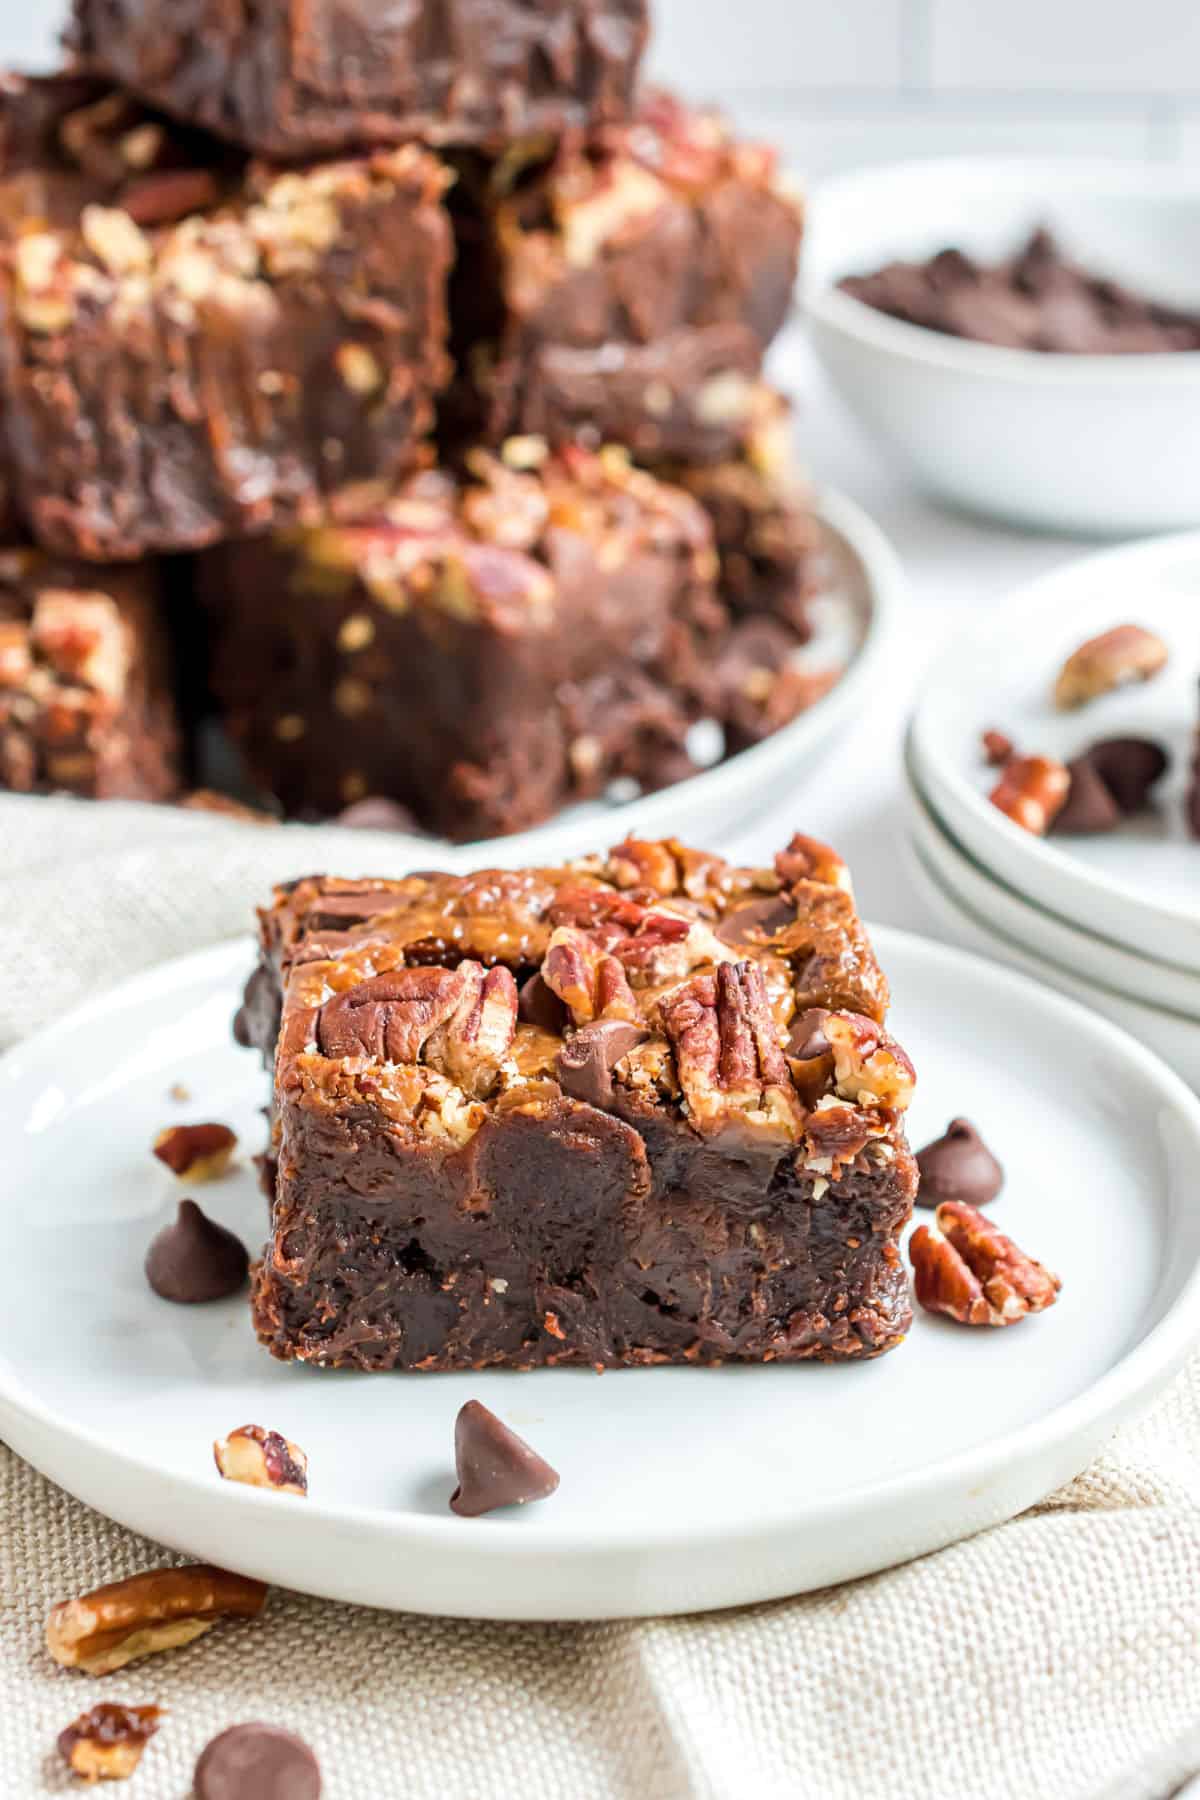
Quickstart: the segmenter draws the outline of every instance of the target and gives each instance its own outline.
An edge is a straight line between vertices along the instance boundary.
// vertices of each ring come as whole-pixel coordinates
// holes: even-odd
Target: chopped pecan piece
[[[224,1439],[215,1441],[213,1446],[214,1458],[219,1472],[224,1479],[303,1497],[307,1494],[307,1457],[303,1450],[277,1433],[254,1424],[248,1424],[232,1432]]]
[[[611,850],[607,872],[620,889],[647,888],[663,898],[673,896],[679,890],[679,868],[668,844],[660,841],[628,840]]]
[[[761,969],[750,962],[720,964],[713,974],[694,976],[663,999],[661,1006],[662,1022],[675,1051],[678,1075],[692,1124],[705,1137],[738,1129],[754,1136],[796,1141],[804,1130],[805,1112],[794,1089],[769,1005]]]
[[[1035,835],[1044,836],[1067,801],[1071,783],[1070,771],[1060,761],[1044,756],[1019,756],[1011,759],[1004,767],[999,781],[989,796],[991,803],[1018,825]]]
[[[839,888],[848,894],[852,892],[850,873],[844,861],[830,846],[802,834],[796,833],[785,850],[777,854],[775,861],[776,871],[784,887],[789,888],[802,881],[811,881]]]
[[[575,1024],[582,1025],[601,1018],[620,1019],[636,1023],[640,1017],[637,1003],[622,965],[614,956],[602,950],[589,933],[562,925],[551,934],[542,970],[543,981],[568,1008]]]
[[[59,1751],[73,1773],[87,1782],[126,1779],[134,1773],[147,1743],[157,1731],[162,1709],[155,1705],[129,1706],[112,1703],[99,1703],[83,1714],[60,1733],[57,1742]]]
[[[1140,626],[1125,623],[1081,644],[1066,661],[1056,681],[1054,695],[1057,706],[1065,710],[1079,707],[1108,692],[1132,682],[1149,680],[1167,664],[1169,654],[1166,644],[1153,633]]]
[[[330,1058],[366,1057],[379,1062],[415,1065],[428,1038],[452,1017],[463,998],[468,978],[460,970],[432,966],[400,969],[372,977],[323,1004],[316,1035],[321,1053]]]
[[[838,1095],[860,1106],[878,1106],[902,1113],[910,1104],[916,1081],[915,1069],[907,1054],[883,1027],[865,1015],[845,1012],[830,1012],[822,1023],[822,1031],[833,1052],[835,1085]]]
[[[923,1225],[914,1233],[910,1245],[916,1298],[927,1310],[942,1312],[964,1324],[1003,1327],[1052,1305],[1062,1285],[1060,1279],[1030,1258],[977,1209],[963,1202],[944,1202],[936,1208],[934,1229]]]
[[[1015,755],[1015,746],[1011,738],[999,730],[993,728],[984,731],[981,735],[981,742],[986,762],[991,766],[1002,767]]]
[[[176,1177],[190,1184],[218,1179],[228,1170],[238,1138],[231,1128],[223,1124],[211,1122],[193,1125],[177,1125],[166,1128],[158,1134],[153,1146],[153,1154],[167,1166]]]
[[[207,1631],[222,1617],[254,1617],[261,1611],[267,1594],[266,1584],[202,1564],[157,1569],[106,1585],[82,1597],[55,1605],[47,1620],[46,1639],[50,1655],[62,1666],[79,1668],[94,1676],[108,1674],[144,1656],[186,1645]]]
[[[481,1100],[491,1091],[514,1041],[518,1009],[518,995],[515,980],[510,970],[502,964],[485,971],[480,963],[465,960],[456,971],[465,979],[462,997],[451,1017],[431,1034],[424,1048],[425,1061],[459,1085],[468,1095]]]

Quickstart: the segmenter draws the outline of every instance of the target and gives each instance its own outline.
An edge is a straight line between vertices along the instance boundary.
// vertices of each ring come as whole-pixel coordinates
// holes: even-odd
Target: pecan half
[[[518,992],[512,972],[503,964],[486,970],[476,961],[463,961],[456,972],[464,978],[463,995],[451,1017],[431,1034],[424,1047],[424,1060],[459,1085],[469,1096],[482,1099],[491,1091],[514,1041],[518,1010]]]
[[[1166,644],[1153,633],[1138,625],[1124,624],[1082,643],[1067,659],[1058,676],[1054,691],[1056,706],[1065,710],[1081,706],[1104,694],[1129,683],[1149,680],[1167,664],[1169,654]]]
[[[830,1012],[823,1021],[821,1029],[833,1052],[835,1085],[838,1096],[865,1107],[877,1106],[900,1112],[906,1110],[911,1101],[916,1079],[914,1067],[906,1052],[884,1028],[865,1015],[845,1012]]]
[[[219,1472],[224,1479],[303,1497],[307,1495],[307,1457],[303,1450],[277,1433],[254,1424],[248,1424],[232,1432],[224,1439],[215,1441],[213,1447],[214,1459]]]
[[[629,839],[614,848],[609,855],[608,874],[620,889],[648,888],[661,897],[671,897],[679,891],[679,871],[676,859],[669,845],[664,842]]]
[[[755,962],[723,963],[712,973],[693,977],[662,1000],[661,1013],[666,1034],[674,1047],[679,1081],[693,1126],[705,1136],[732,1131],[793,1142],[802,1134],[806,1114],[794,1089],[769,1004],[761,970]]]
[[[842,858],[830,846],[797,832],[792,838],[786,849],[775,856],[776,872],[785,888],[791,888],[801,881],[813,881],[825,885],[837,887],[848,893],[853,892],[849,870]]]
[[[432,966],[401,969],[374,976],[323,1004],[317,1026],[318,1047],[329,1058],[366,1057],[379,1062],[415,1065],[428,1038],[454,1014],[464,995],[467,979],[461,971]]]
[[[59,1734],[57,1745],[60,1753],[74,1774],[91,1783],[101,1780],[126,1779],[134,1773],[147,1743],[157,1731],[162,1709],[155,1705],[129,1706],[112,1703],[99,1703],[83,1714]]]
[[[191,1125],[177,1125],[166,1128],[155,1138],[153,1154],[167,1166],[177,1178],[190,1184],[219,1179],[227,1171],[237,1144],[237,1136],[231,1128],[221,1123],[210,1122]]]
[[[57,1604],[49,1615],[45,1632],[48,1650],[57,1663],[97,1676],[107,1674],[145,1656],[186,1645],[210,1629],[222,1617],[254,1617],[261,1611],[267,1594],[266,1584],[203,1564],[156,1569],[102,1587],[82,1597]]]
[[[551,934],[541,972],[546,984],[568,1008],[576,1026],[601,1018],[620,1019],[636,1023],[640,1017],[637,1003],[622,965],[614,956],[601,949],[588,932],[561,925]]]
[[[1045,835],[1066,802],[1071,784],[1070,772],[1062,762],[1044,756],[1016,756],[1004,766],[999,780],[989,796],[991,804],[1024,829],[1036,835]]]
[[[914,1283],[917,1301],[928,1310],[942,1312],[966,1325],[1008,1326],[1053,1304],[1062,1285],[1060,1279],[1028,1256],[977,1209],[963,1202],[944,1202],[936,1208],[934,1228],[923,1225],[913,1234],[909,1251],[914,1270]]]

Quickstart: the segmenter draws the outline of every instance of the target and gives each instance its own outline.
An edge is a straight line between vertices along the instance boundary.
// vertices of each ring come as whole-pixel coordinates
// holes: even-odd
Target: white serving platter
[[[226,944],[135,977],[0,1060],[0,1097],[6,1134],[5,1306],[0,1316],[0,1434],[21,1454],[83,1501],[174,1549],[308,1592],[396,1609],[517,1619],[648,1615],[741,1604],[826,1585],[920,1555],[1013,1515],[1086,1466],[1118,1423],[1147,1402],[1179,1366],[1200,1330],[1200,1219],[1193,1188],[1200,1147],[1200,1103],[1159,1061],[1110,1025],[1006,971],[906,934],[880,930],[876,943],[895,987],[894,1025],[921,1071],[912,1136],[920,1144],[959,1112],[974,1118],[1009,1170],[994,1216],[1066,1282],[1055,1309],[1006,1332],[970,1331],[922,1314],[901,1349],[869,1365],[400,1376],[309,1371],[272,1362],[253,1340],[243,1300],[183,1309],[157,1299],[142,1278],[144,1247],[172,1211],[179,1190],[148,1152],[153,1136],[171,1119],[223,1118],[241,1134],[242,1166],[198,1197],[256,1247],[266,1221],[248,1157],[261,1140],[264,1076],[227,1033],[251,947]],[[549,1502],[471,1522],[449,1513],[454,1414],[472,1396],[490,1405],[562,1471],[562,1488]],[[289,1499],[221,1482],[212,1466],[211,1440],[246,1421],[283,1431],[310,1454],[310,1499]],[[186,1106],[168,1097],[174,1083],[190,1091]]]
[[[910,730],[913,767],[921,787],[949,830],[973,858],[998,879],[1063,920],[1141,954],[1200,973],[1200,846],[1184,829],[1183,798],[1197,721],[1200,686],[1200,533],[1188,533],[1079,559],[1017,591],[1006,605],[957,639],[936,662],[924,681]],[[1017,827],[987,801],[997,773],[984,766],[979,734],[987,728],[1000,728],[1022,751],[1068,758],[1098,739],[1127,734],[1154,738],[1169,750],[1174,763],[1155,812],[1105,836],[1039,838]],[[1052,684],[1065,658],[1086,639],[1122,622],[1141,624],[1161,634],[1172,651],[1168,668],[1151,682],[1120,690],[1082,709],[1061,713],[1052,706]]]

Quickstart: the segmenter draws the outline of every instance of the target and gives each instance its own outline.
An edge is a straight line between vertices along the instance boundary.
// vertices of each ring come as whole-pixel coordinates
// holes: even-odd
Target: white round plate
[[[906,793],[909,827],[922,857],[954,895],[991,926],[1053,964],[1150,1007],[1166,1009],[1194,1026],[1200,1050],[1200,975],[1138,955],[1110,941],[1089,934],[1026,900],[972,860],[949,832],[922,791],[909,754],[906,758]]]
[[[1019,590],[1003,608],[957,639],[925,678],[912,725],[912,756],[920,785],[950,831],[981,865],[1036,904],[1142,955],[1200,971],[1200,844],[1186,836],[1182,803],[1196,726],[1200,662],[1200,533],[1190,533],[1084,558]],[[987,801],[997,773],[985,766],[979,736],[988,727],[1004,731],[1023,752],[1069,758],[1100,739],[1124,734],[1154,738],[1170,751],[1174,763],[1155,813],[1099,837],[1040,839],[1016,826]],[[1052,703],[1052,685],[1065,658],[1085,640],[1121,623],[1139,623],[1162,635],[1172,651],[1167,670],[1150,682],[1121,690],[1076,711],[1058,712]]]
[[[1062,1300],[1047,1314],[1007,1331],[971,1331],[923,1314],[900,1349],[867,1365],[395,1376],[305,1370],[272,1362],[253,1340],[243,1299],[186,1309],[156,1299],[141,1274],[145,1244],[171,1213],[178,1192],[148,1149],[168,1120],[222,1118],[239,1130],[247,1161],[199,1195],[209,1211],[257,1245],[265,1222],[248,1157],[261,1138],[262,1073],[227,1035],[250,946],[224,945],[135,978],[0,1060],[6,1126],[5,1305],[0,1314],[0,1433],[20,1453],[85,1502],[174,1549],[309,1592],[397,1609],[519,1619],[648,1615],[754,1602],[851,1578],[935,1549],[1012,1515],[1085,1467],[1114,1427],[1169,1379],[1200,1331],[1200,1211],[1194,1203],[1200,1104],[1161,1063],[1108,1024],[1006,972],[915,937],[880,930],[876,943],[896,989],[894,1023],[922,1073],[912,1137],[920,1144],[960,1111],[973,1118],[1007,1164],[1008,1182],[995,1214],[1025,1248],[1064,1275]],[[470,1522],[449,1513],[454,1415],[468,1397],[483,1399],[560,1469],[563,1484],[552,1500]],[[285,1432],[310,1455],[310,1499],[291,1499],[221,1482],[212,1465],[211,1440],[247,1421]],[[179,1081],[190,1091],[186,1105],[167,1096]]]
[[[1020,972],[1043,987],[1063,994],[1115,1024],[1162,1059],[1165,1064],[1200,1094],[1200,1025],[1165,1009],[1152,1007],[1071,972],[1062,962],[1046,960],[1033,951],[1024,937],[1015,940],[996,928],[963,898],[965,858],[955,862],[945,845],[937,862],[927,856],[925,841],[915,831],[907,842],[909,873],[946,942]]]

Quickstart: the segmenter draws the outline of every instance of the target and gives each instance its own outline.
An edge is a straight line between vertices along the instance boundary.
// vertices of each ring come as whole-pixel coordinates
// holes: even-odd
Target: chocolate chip
[[[824,1032],[825,1023],[829,1016],[828,1009],[810,1008],[798,1015],[792,1023],[786,1047],[786,1054],[797,1061],[808,1061],[831,1055],[831,1046]]]
[[[724,943],[736,949],[761,947],[773,937],[795,923],[796,913],[794,906],[780,896],[768,896],[746,903],[727,914],[716,928],[716,936]]]
[[[1120,824],[1121,814],[1113,795],[1097,771],[1089,756],[1085,754],[1067,764],[1070,782],[1066,801],[1051,822],[1050,831],[1057,835],[1092,835],[1112,831]]]
[[[222,1299],[238,1291],[246,1281],[249,1265],[247,1250],[237,1236],[209,1219],[191,1198],[180,1202],[175,1221],[159,1232],[150,1245],[144,1264],[148,1283],[160,1297],[183,1305]]]
[[[921,1180],[916,1204],[932,1208],[945,1201],[963,1202],[975,1207],[983,1207],[994,1199],[1004,1183],[1003,1168],[969,1121],[958,1117],[952,1121],[944,1135],[929,1144],[916,1155]]]
[[[559,1475],[525,1442],[480,1402],[467,1402],[458,1413],[455,1430],[455,1452],[458,1484],[450,1500],[451,1509],[463,1517],[475,1517],[503,1507],[542,1499],[552,1494],[559,1486]]]
[[[195,1800],[319,1800],[322,1788],[319,1764],[310,1748],[296,1735],[268,1724],[250,1723],[233,1726],[211,1741],[197,1760],[193,1778]]]
[[[609,1106],[613,1097],[612,1071],[615,1066],[632,1048],[645,1041],[649,1034],[645,1029],[624,1021],[602,1020],[584,1025],[565,1042],[557,1056],[558,1078],[565,1092],[573,1098],[599,1108]]]
[[[556,1035],[561,1035],[568,1018],[567,1008],[538,972],[527,979],[522,985],[519,993],[518,1016],[521,1021]]]
[[[1122,814],[1136,814],[1147,805],[1150,789],[1166,774],[1170,758],[1160,745],[1150,740],[1130,737],[1119,737],[1096,742],[1086,753],[1087,760],[1108,789]]]
[[[233,1020],[232,1033],[236,1043],[242,1048],[253,1048],[254,1041],[252,1035],[246,1006],[243,1004],[236,1013]]]
[[[348,806],[336,816],[335,823],[345,828],[405,832],[415,832],[417,824],[414,814],[400,804],[384,796],[368,796]]]

